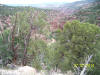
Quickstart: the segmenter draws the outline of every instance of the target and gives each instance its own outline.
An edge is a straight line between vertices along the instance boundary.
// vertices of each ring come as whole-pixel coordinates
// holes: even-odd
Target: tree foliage
[[[59,44],[58,46],[57,44],[58,55],[57,57],[59,58],[56,58],[60,60],[55,63],[59,66],[57,67],[61,69],[64,71],[71,69],[72,69],[73,64],[79,64],[83,62],[84,57],[86,57],[88,55],[95,54],[97,50],[99,50],[98,46],[97,48],[98,43],[100,40],[97,36],[100,34],[100,30],[98,26],[92,24],[86,23],[82,23],[78,21],[71,21],[73,22],[68,22],[64,25],[64,29],[63,30],[59,30],[56,37],[57,37],[57,41]]]

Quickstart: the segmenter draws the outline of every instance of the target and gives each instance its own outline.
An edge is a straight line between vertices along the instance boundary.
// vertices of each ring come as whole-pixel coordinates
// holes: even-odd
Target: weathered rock
[[[14,70],[7,70],[1,69],[0,71],[0,75],[36,75],[36,70],[34,68],[27,66],[23,66],[25,67],[19,67],[18,69]]]
[[[16,65],[12,64],[7,64],[7,68],[12,69],[16,69],[18,67]]]
[[[36,69],[28,66],[22,66],[24,67],[20,67],[17,69],[13,70],[9,70],[5,69],[7,70],[1,69],[0,70],[0,75],[73,75],[75,74],[70,71],[67,72],[67,74],[65,74],[53,71],[49,71],[49,74],[47,70],[42,70],[39,72],[36,71]]]

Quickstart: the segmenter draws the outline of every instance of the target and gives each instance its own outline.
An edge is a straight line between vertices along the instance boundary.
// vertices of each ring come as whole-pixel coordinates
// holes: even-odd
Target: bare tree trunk
[[[28,47],[31,34],[31,29],[28,35],[27,35],[24,41],[24,53],[22,63],[24,66],[27,64],[27,47]]]
[[[16,13],[15,23],[12,29],[11,34],[11,48],[13,52],[13,57],[12,61],[15,65],[16,63],[16,61],[18,56],[16,51],[18,47],[18,43],[15,47],[14,41],[15,43],[15,35],[16,23],[17,19],[17,15]]]
[[[86,75],[87,66],[92,58],[94,56],[92,55],[89,56],[85,58],[85,62],[83,66],[82,71],[80,67],[78,67],[78,66],[77,64],[75,68],[75,65],[73,68],[75,72],[75,75]]]
[[[22,61],[22,65],[23,63],[24,67],[27,63],[27,50],[29,43],[31,35],[32,29],[32,25],[33,27],[32,22],[33,18],[32,18],[32,11],[30,17],[31,15],[30,19],[29,17],[30,28],[29,32],[26,36],[24,40],[24,53]]]
[[[84,66],[80,74],[81,75],[85,75],[85,72],[87,68],[87,63],[88,65],[93,55],[91,55],[87,58],[89,59],[86,61]]]

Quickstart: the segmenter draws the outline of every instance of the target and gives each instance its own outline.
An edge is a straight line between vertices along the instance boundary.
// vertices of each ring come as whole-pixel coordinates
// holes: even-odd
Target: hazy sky
[[[46,3],[59,2],[68,2],[81,1],[79,0],[0,0],[0,4],[41,4]]]

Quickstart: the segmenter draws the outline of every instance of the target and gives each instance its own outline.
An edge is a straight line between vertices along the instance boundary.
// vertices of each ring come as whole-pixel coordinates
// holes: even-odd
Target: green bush
[[[71,21],[73,22],[67,22],[64,26],[64,28],[65,29],[61,30],[58,31],[56,37],[57,37],[56,41],[57,39],[57,44],[55,50],[56,51],[58,52],[54,55],[58,55],[56,56],[56,60],[59,60],[55,62],[55,63],[59,69],[63,70],[61,71],[73,70],[73,64],[80,64],[80,63],[85,61],[83,59],[89,55],[93,54],[97,54],[96,53],[99,49],[100,48],[96,46],[100,43],[97,42],[100,42],[100,39],[96,36],[100,34],[100,28],[97,26],[92,24],[86,23],[82,23],[78,21]]]
[[[10,31],[8,30],[4,30],[2,34],[4,35],[2,36],[0,36],[0,56],[3,61],[3,64],[1,65],[6,65],[6,64],[11,62],[12,57],[12,53],[9,47],[10,43],[8,40],[8,38]]]

